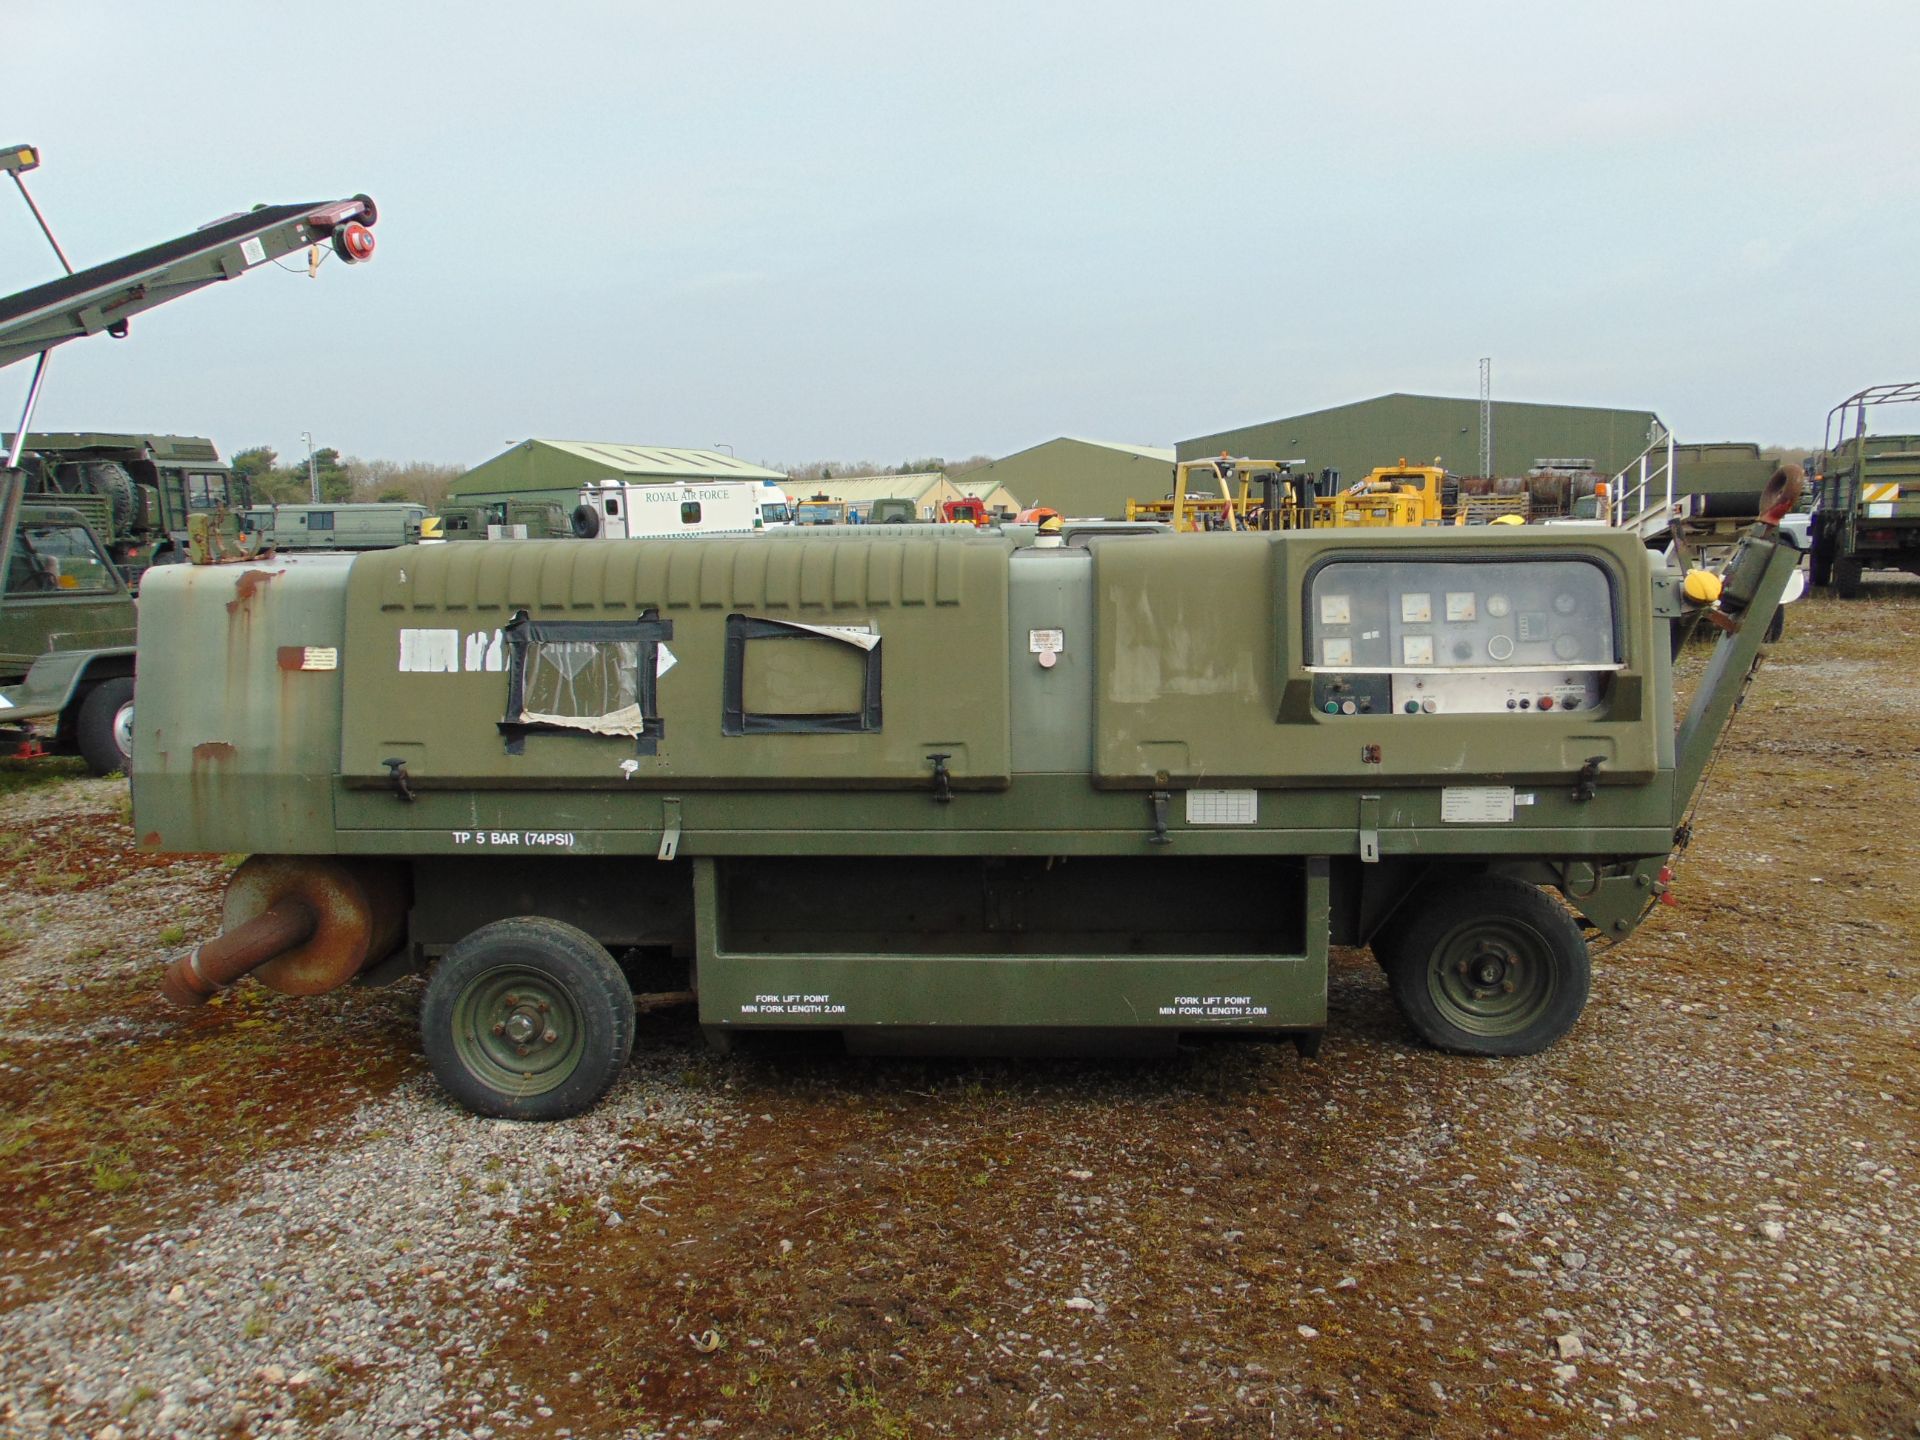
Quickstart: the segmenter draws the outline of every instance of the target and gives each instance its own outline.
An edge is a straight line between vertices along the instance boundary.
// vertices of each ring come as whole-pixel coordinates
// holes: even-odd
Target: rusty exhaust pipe
[[[220,935],[173,961],[166,969],[161,988],[165,997],[176,1005],[189,1008],[203,1004],[219,990],[310,939],[319,925],[314,909],[300,898],[287,897],[233,930]]]

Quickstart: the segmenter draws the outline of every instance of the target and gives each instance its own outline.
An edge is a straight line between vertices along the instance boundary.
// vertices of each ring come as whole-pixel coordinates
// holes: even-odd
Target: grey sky
[[[1474,394],[1477,356],[1492,354],[1497,397],[1654,408],[1686,438],[1816,442],[1827,407],[1865,383],[1919,378],[1920,5],[1843,3],[1058,5],[501,3],[155,4],[20,0],[8,8],[7,135],[45,149],[31,186],[76,264],[94,263],[253,203],[371,193],[382,208],[374,261],[305,275],[262,272],[138,319],[128,342],[85,341],[56,353],[38,426],[207,433],[228,452],[264,441],[291,455],[304,428],[350,455],[475,463],[527,434],[735,448],[754,460],[1007,452],[1063,432],[1153,444],[1390,390]],[[50,279],[54,263],[9,184],[0,193],[0,291]],[[25,366],[0,376],[7,429],[25,392]]]

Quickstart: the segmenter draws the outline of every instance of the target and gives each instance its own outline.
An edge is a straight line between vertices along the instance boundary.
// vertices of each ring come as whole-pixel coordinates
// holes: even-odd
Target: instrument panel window
[[[1321,664],[1384,672],[1409,667],[1446,668],[1616,666],[1620,660],[1613,590],[1602,566],[1586,559],[1516,560],[1335,560],[1319,567],[1311,578],[1309,654],[1319,656]],[[1325,641],[1345,640],[1347,659],[1330,658]],[[1435,596],[1442,597],[1442,627],[1436,637]]]

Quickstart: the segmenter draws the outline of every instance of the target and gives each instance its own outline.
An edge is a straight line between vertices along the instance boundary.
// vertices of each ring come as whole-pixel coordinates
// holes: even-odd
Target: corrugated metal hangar
[[[741,461],[722,452],[599,442],[529,439],[470,470],[453,482],[449,492],[456,496],[483,494],[555,492],[561,496],[577,492],[582,485],[609,478],[641,483],[649,481],[739,479],[785,483],[785,474]]]
[[[1050,507],[1068,516],[1089,517],[1124,515],[1127,499],[1157,499],[1171,492],[1174,451],[1167,449],[1061,436],[967,472],[961,484],[1000,488],[1020,498],[1024,505]]]
[[[1459,475],[1480,473],[1480,402],[1476,399],[1394,393],[1335,407],[1208,434],[1180,442],[1176,450],[1181,460],[1213,455],[1223,451],[1268,460],[1305,460],[1309,470],[1338,469],[1343,485],[1355,482],[1376,466],[1394,465],[1403,458],[1418,465],[1437,462]],[[1653,411],[1495,400],[1491,406],[1494,475],[1521,476],[1541,459],[1587,458],[1601,471],[1617,471],[1637,457],[1655,435],[1660,422]]]

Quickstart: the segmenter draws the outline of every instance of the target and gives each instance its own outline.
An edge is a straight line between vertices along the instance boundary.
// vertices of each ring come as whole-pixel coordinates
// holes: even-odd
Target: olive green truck
[[[1588,937],[1625,938],[1658,898],[1703,769],[1758,661],[1763,633],[1798,557],[1774,510],[1727,568],[1717,649],[1677,729],[1669,628],[1695,607],[1633,535],[1596,529],[1168,535],[1023,550],[1000,536],[522,542],[155,570],[142,597],[134,804],[140,844],[155,851],[249,853],[227,892],[224,932],[168,967],[167,993],[191,1004],[247,973],[295,995],[426,967],[422,1044],[448,1090],[484,1114],[551,1119],[591,1106],[629,1057],[637,1010],[691,1000],[715,1042],[827,1031],[858,1051],[1152,1051],[1195,1036],[1289,1036],[1311,1049],[1327,1023],[1328,947],[1371,945],[1412,1028],[1446,1050],[1501,1055],[1538,1051],[1573,1025],[1588,995]]]

